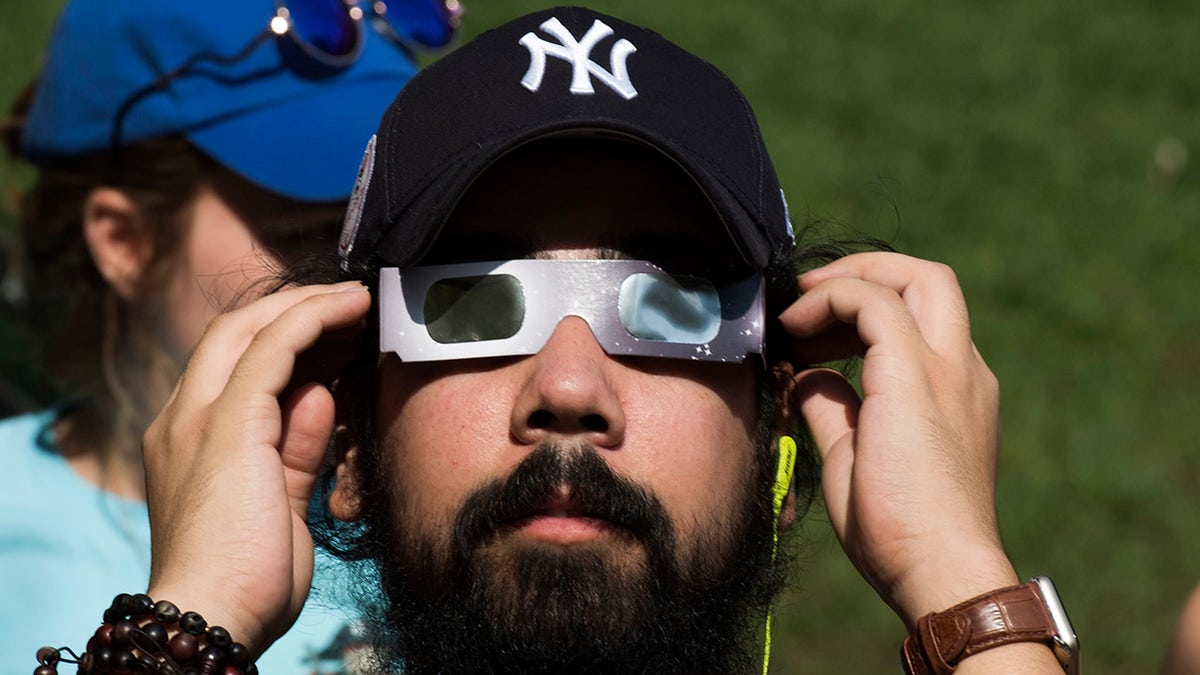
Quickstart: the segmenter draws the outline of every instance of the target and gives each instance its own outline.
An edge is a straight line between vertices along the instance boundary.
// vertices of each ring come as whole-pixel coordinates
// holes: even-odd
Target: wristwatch
[[[907,637],[902,648],[902,659],[907,675],[946,675],[953,672],[961,660],[987,649],[1019,642],[1036,642],[1049,646],[1068,675],[1080,675],[1079,642],[1051,579],[1039,575],[1026,584],[996,590],[968,600],[945,611],[928,614],[919,620],[916,632]]]

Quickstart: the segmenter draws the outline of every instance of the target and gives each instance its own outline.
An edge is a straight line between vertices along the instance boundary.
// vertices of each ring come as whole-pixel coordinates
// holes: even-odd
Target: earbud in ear
[[[787,435],[781,435],[778,441],[778,459],[776,476],[773,488],[773,505],[775,518],[777,524],[784,501],[791,487],[797,452],[797,447],[794,439]]]

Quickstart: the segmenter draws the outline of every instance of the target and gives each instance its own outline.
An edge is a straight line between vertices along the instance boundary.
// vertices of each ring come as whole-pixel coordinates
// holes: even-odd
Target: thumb
[[[843,533],[849,506],[851,480],[854,464],[854,442],[861,402],[856,391],[843,375],[831,369],[817,368],[802,371],[795,376],[795,395],[798,407],[808,426],[822,459],[822,484],[828,513],[839,536]]]
[[[335,404],[329,390],[320,384],[310,383],[297,388],[283,405],[283,431],[280,443],[280,455],[284,470],[286,489],[292,510],[302,519],[306,518],[309,502],[333,432]]]
[[[825,368],[815,368],[802,371],[795,376],[795,395],[799,408],[807,423],[824,461],[830,460],[829,454],[841,443],[846,442],[855,431],[861,401],[853,387],[840,372]]]

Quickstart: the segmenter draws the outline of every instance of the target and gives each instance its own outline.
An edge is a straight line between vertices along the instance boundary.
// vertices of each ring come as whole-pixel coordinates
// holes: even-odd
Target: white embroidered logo
[[[626,63],[628,56],[636,51],[636,47],[626,39],[619,39],[612,47],[610,54],[610,70],[606,70],[590,59],[590,51],[601,40],[613,33],[613,29],[597,19],[581,40],[576,40],[557,18],[551,18],[540,25],[541,30],[558,39],[558,44],[547,41],[530,32],[524,35],[519,42],[530,51],[530,65],[520,84],[534,93],[540,88],[545,71],[547,54],[571,63],[573,71],[570,93],[578,95],[593,95],[595,91],[590,78],[594,77],[628,100],[637,96],[637,92],[629,78]]]

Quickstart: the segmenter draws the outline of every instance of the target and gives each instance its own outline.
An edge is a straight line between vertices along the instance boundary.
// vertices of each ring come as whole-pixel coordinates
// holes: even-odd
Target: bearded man
[[[1076,642],[1048,580],[1021,584],[1000,543],[993,500],[998,421],[997,383],[973,345],[961,290],[947,267],[882,251],[835,258],[829,245],[795,241],[782,192],[748,103],[721,72],[650,31],[582,8],[558,8],[525,16],[479,37],[417,75],[394,102],[368,146],[336,263],[295,269],[292,278],[308,284],[268,296],[217,320],[195,353],[175,395],[145,438],[155,558],[149,594],[198,611],[257,653],[286,631],[306,597],[312,572],[311,501],[324,545],[361,566],[366,626],[377,638],[375,668],[417,673],[750,672],[766,668],[771,603],[782,589],[790,563],[783,537],[820,485],[833,526],[850,560],[911,630],[901,658],[911,673],[1054,673],[1077,666]],[[841,375],[816,364],[862,355],[862,398]],[[108,618],[140,619],[122,604]],[[198,635],[206,645],[226,641],[208,629]]]

